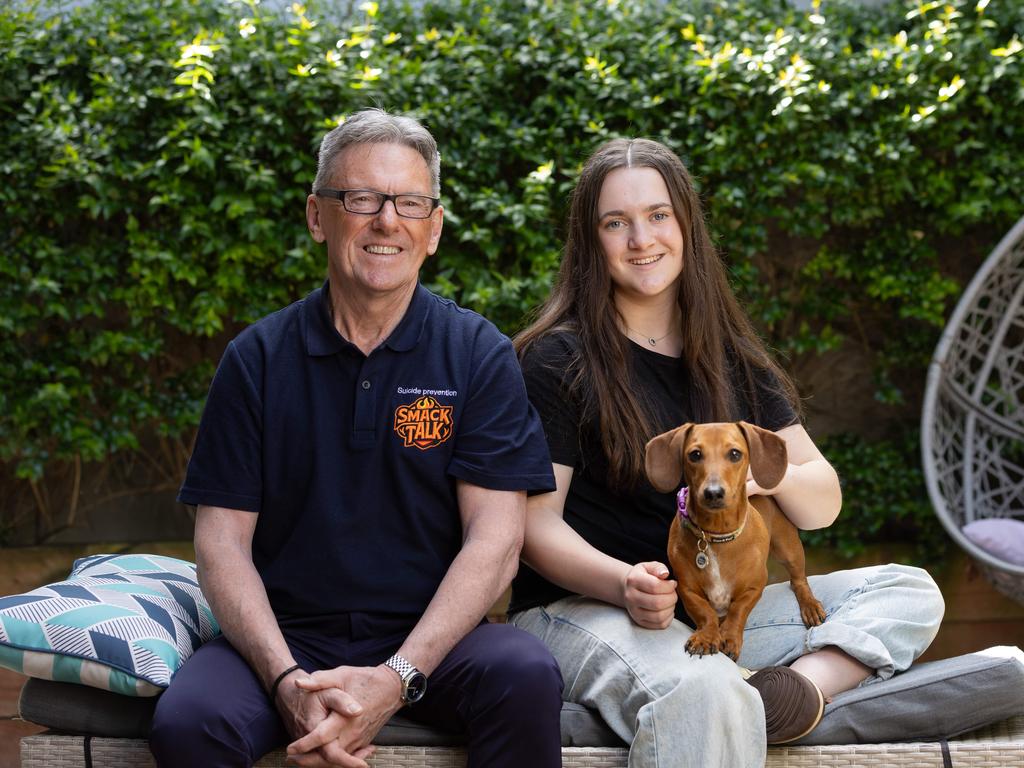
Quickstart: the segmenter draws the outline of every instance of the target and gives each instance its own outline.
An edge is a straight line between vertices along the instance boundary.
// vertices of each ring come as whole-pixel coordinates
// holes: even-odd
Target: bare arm
[[[548,580],[568,590],[626,608],[637,623],[648,628],[663,628],[670,623],[676,602],[675,581],[668,579],[668,568],[662,563],[629,564],[602,553],[582,538],[563,518],[564,507],[574,468],[553,463],[557,491],[532,497],[528,500],[523,560]]]
[[[263,583],[252,561],[251,546],[258,515],[250,512],[214,507],[200,506],[197,511],[195,541],[198,574],[201,587],[225,636],[250,665],[267,691],[279,674],[296,663],[286,644],[270,605]]]
[[[776,433],[786,441],[789,459],[789,467],[781,483],[773,489],[762,489],[748,478],[748,494],[759,494],[772,495],[786,515],[798,528],[808,530],[826,527],[834,522],[840,511],[842,498],[838,475],[801,425],[797,424],[784,428]]]
[[[459,640],[475,627],[508,586],[517,570],[523,538],[526,498],[526,491],[499,491],[482,488],[460,480],[456,486],[463,531],[463,546],[453,562],[421,619],[398,651],[404,657],[429,676]]]
[[[196,518],[195,543],[198,576],[201,588],[226,638],[248,663],[268,692],[276,677],[296,663],[279,628],[263,583],[252,561],[251,545],[258,515],[250,512],[199,505]],[[294,681],[305,677],[305,673],[297,669],[279,685],[275,702],[289,732],[296,737],[309,733],[333,711],[354,715],[360,711],[358,703],[342,690],[323,691],[312,697],[302,696]],[[345,755],[339,765],[364,766],[364,761]]]

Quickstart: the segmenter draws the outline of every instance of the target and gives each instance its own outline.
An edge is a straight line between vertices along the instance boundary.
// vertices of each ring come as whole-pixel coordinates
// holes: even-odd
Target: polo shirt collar
[[[385,345],[397,352],[411,351],[417,344],[422,335],[430,309],[430,292],[418,282],[409,305],[403,318],[385,341]]]
[[[305,332],[305,342],[307,354],[311,356],[327,356],[335,354],[352,345],[335,328],[329,310],[329,279],[321,287],[313,291],[305,300],[303,309]],[[418,282],[411,301],[402,319],[383,344],[397,352],[409,351],[415,347],[421,336],[428,316],[430,304],[429,300],[430,292]]]

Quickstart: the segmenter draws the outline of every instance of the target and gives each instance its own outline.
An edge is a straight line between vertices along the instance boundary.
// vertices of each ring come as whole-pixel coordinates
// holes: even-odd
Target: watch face
[[[408,704],[414,703],[420,700],[426,692],[427,678],[422,672],[417,672],[410,676],[406,684],[405,693],[405,698]]]

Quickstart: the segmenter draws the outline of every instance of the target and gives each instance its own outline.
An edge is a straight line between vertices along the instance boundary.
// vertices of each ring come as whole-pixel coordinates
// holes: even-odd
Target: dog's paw
[[[805,625],[809,627],[820,625],[826,620],[826,613],[824,607],[817,599],[812,598],[802,602],[800,606],[802,619]]]
[[[734,661],[739,657],[742,645],[742,635],[735,637],[727,635],[723,635],[722,641],[719,647],[719,651]]]
[[[718,648],[716,644],[712,643],[696,643],[691,640],[686,643],[686,649],[689,654],[699,656],[712,655],[718,653]]]
[[[721,638],[718,632],[710,632],[698,630],[688,640],[686,644],[686,650],[692,655],[702,656],[707,655],[711,655],[719,652],[721,645]]]

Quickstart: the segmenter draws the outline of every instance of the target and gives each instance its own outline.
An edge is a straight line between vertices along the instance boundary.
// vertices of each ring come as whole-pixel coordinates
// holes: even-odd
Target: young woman
[[[651,437],[686,422],[746,420],[778,433],[788,445],[789,467],[779,486],[764,490],[748,479],[748,494],[771,494],[798,528],[829,526],[840,512],[841,496],[837,475],[800,424],[797,399],[789,378],[771,359],[730,290],[722,264],[709,239],[700,203],[688,173],[674,152],[654,141],[619,139],[603,144],[585,164],[572,198],[567,241],[556,287],[534,322],[516,340],[531,400],[544,420],[558,490],[530,498],[522,567],[513,587],[512,623],[541,637],[561,664],[567,699],[594,708],[630,746],[630,768],[680,766],[762,766],[767,744],[799,739],[818,723],[824,698],[906,668],[934,639],[944,609],[941,595],[926,571],[892,564],[811,577],[812,590],[828,611],[823,625],[806,629],[788,584],[770,585],[749,617],[738,665],[722,654],[690,657],[683,646],[691,632],[665,561],[668,529],[676,510],[675,495],[657,493],[644,479],[644,446]]]

